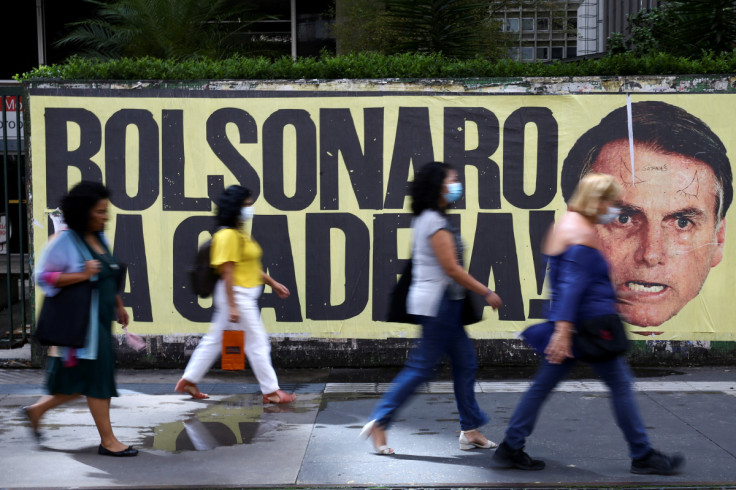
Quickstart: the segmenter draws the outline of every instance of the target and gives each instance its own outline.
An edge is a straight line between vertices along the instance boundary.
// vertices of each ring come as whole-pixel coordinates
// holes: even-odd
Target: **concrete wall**
[[[377,340],[355,339],[284,339],[272,340],[272,356],[274,365],[281,368],[362,367],[398,367],[404,364],[414,339],[389,339]],[[736,343],[730,342],[683,341],[633,341],[628,357],[633,366],[671,366],[736,365]],[[161,336],[146,336],[147,347],[139,352],[131,350],[119,335],[116,350],[119,366],[138,369],[153,368],[168,368],[183,369],[200,337],[195,336],[178,339],[174,342],[168,342]],[[479,366],[525,366],[536,365],[541,357],[522,341],[513,339],[476,339],[475,343]]]

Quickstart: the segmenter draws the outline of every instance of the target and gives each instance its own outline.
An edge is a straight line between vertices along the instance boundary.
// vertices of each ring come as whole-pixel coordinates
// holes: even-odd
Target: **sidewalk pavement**
[[[43,392],[44,372],[37,369],[0,369],[0,464],[0,488],[313,488],[550,487],[707,487],[736,488],[736,367],[637,369],[637,399],[654,446],[666,452],[682,451],[688,462],[682,473],[670,477],[632,475],[624,439],[615,425],[606,389],[586,368],[578,368],[545,405],[537,428],[525,448],[533,457],[546,460],[546,470],[534,472],[493,468],[490,450],[459,451],[459,430],[450,377],[444,370],[436,381],[428,384],[404,407],[388,435],[396,456],[374,455],[370,444],[357,436],[380,395],[397,371],[363,369],[277,370],[284,390],[297,392],[299,398],[292,406],[263,406],[257,384],[249,371],[235,373],[213,370],[199,388],[213,396],[208,400],[193,400],[172,390],[182,372],[173,370],[119,371],[117,378],[120,397],[112,399],[111,417],[117,438],[142,450],[136,458],[114,458],[97,455],[98,435],[83,399],[48,412],[42,423],[43,442],[37,445],[19,408],[34,402]],[[527,385],[531,370],[481,369],[476,391],[480,405],[493,419],[482,431],[492,440],[500,441],[510,415]]]

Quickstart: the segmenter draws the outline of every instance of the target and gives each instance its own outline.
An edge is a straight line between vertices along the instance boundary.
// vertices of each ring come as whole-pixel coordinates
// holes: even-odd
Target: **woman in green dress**
[[[127,326],[129,319],[118,290],[120,271],[119,263],[111,253],[103,233],[108,216],[109,192],[102,184],[82,180],[62,199],[61,210],[68,228],[53,236],[38,265],[37,281],[47,296],[53,296],[63,287],[89,280],[94,284],[89,324],[84,348],[51,347],[49,353],[47,387],[50,394],[22,410],[29,421],[36,438],[40,440],[39,425],[45,411],[84,395],[100,436],[98,454],[122,457],[137,455],[137,450],[119,441],[114,434],[110,419],[110,397],[118,396],[115,380],[115,363],[111,327],[114,317],[122,325]]]

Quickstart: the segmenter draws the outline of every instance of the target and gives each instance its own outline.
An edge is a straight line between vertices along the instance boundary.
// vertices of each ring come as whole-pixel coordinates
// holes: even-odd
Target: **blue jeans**
[[[450,357],[454,384],[454,392],[459,415],[461,430],[469,430],[480,427],[489,421],[488,417],[480,408],[475,398],[474,388],[477,365],[474,347],[461,322],[462,300],[449,300],[446,294],[442,299],[437,317],[421,317],[422,337],[412,349],[404,367],[394,380],[390,391],[385,394],[373,409],[370,420],[377,420],[380,427],[387,429],[397,411],[415,391],[420,384],[434,378],[436,368],[446,353]]]
[[[651,448],[649,440],[636,404],[631,387],[633,376],[624,358],[619,357],[612,360],[590,364],[610,389],[613,408],[617,424],[622,431],[629,447],[630,458],[640,458],[646,456]],[[552,390],[570,371],[577,361],[569,359],[561,364],[552,364],[543,359],[531,386],[523,396],[513,413],[503,441],[512,449],[523,449],[526,437],[531,434],[543,403]]]

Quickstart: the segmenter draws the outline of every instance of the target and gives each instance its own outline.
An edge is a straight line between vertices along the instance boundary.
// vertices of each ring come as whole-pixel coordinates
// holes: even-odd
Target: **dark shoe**
[[[111,456],[118,457],[128,457],[137,456],[138,450],[130,446],[122,451],[114,452],[109,450],[105,448],[101,445],[99,445],[98,450],[98,454],[101,455]]]
[[[541,460],[534,460],[526,453],[521,449],[515,450],[509,447],[504,441],[497,448],[492,458],[497,465],[507,468],[513,468],[533,471],[545,469],[545,462]]]
[[[683,455],[679,453],[668,455],[662,453],[656,450],[652,449],[648,455],[642,458],[632,460],[631,469],[631,473],[638,474],[650,474],[671,475],[677,472],[684,465],[685,459]]]
[[[28,412],[29,407],[28,406],[20,408],[20,411],[23,417],[27,419],[30,425],[31,430],[36,442],[40,443],[42,440],[42,436],[39,430],[33,428],[33,425],[30,416]]]

